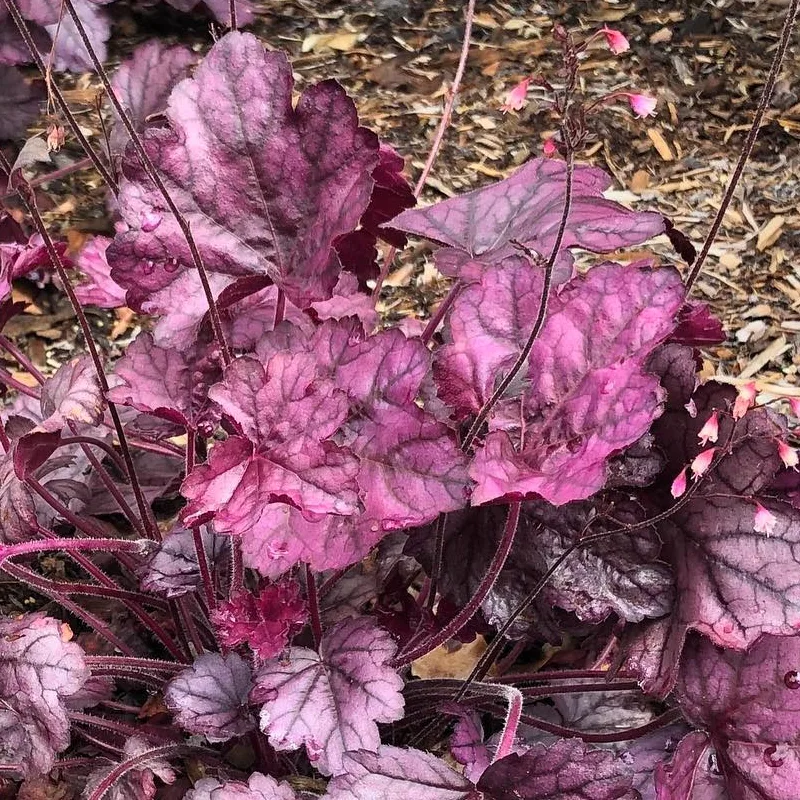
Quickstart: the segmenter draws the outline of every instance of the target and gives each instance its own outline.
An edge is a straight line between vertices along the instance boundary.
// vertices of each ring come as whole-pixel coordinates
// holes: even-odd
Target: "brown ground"
[[[755,105],[778,37],[785,0],[606,0],[514,2],[478,0],[470,59],[452,125],[424,196],[430,202],[503,176],[539,150],[553,123],[532,101],[521,114],[503,116],[498,109],[508,89],[531,71],[556,78],[557,52],[549,35],[554,21],[589,32],[605,24],[621,29],[631,41],[632,51],[616,58],[599,43],[582,66],[586,95],[597,96],[613,89],[637,88],[659,96],[659,114],[655,119],[635,120],[621,106],[593,119],[596,138],[585,157],[614,174],[617,198],[638,208],[660,210],[696,242],[700,242],[716,209]],[[800,136],[800,48],[794,44],[752,160],[696,291],[724,319],[730,342],[709,354],[707,371],[745,379],[756,375],[764,392],[800,395],[797,371],[800,361],[800,157],[797,140]],[[460,3],[416,0],[363,0],[357,3],[314,0],[268,0],[259,4],[259,18],[253,28],[269,46],[292,54],[299,85],[327,77],[337,77],[355,98],[364,121],[407,157],[409,174],[419,175],[457,62],[463,28],[463,8]],[[164,5],[136,13],[120,1],[110,7],[115,19],[111,66],[129,54],[134,45],[154,35],[203,49],[211,40],[209,20],[181,14]],[[90,174],[49,186],[55,204],[50,217],[77,242],[83,233],[108,227],[99,182]],[[72,334],[64,338],[64,311],[52,296],[27,287],[40,312],[15,319],[36,359],[57,363],[71,347]],[[431,266],[418,257],[413,264],[400,264],[391,277],[385,311],[397,315],[424,315],[445,287]],[[68,81],[82,124],[99,135],[98,117],[91,104],[99,82],[89,74]],[[118,332],[123,343],[136,329],[123,319]],[[655,245],[664,259],[675,258],[666,240]],[[104,333],[112,320],[101,317],[96,321]]]

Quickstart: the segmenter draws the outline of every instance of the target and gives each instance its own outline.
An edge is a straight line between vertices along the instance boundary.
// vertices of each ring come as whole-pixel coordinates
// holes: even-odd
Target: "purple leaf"
[[[0,66],[11,66],[28,63],[31,59],[31,55],[15,24],[6,9],[5,4],[0,11]],[[28,27],[32,37],[40,52],[48,52],[51,43],[49,36],[41,27],[30,22]]]
[[[157,346],[149,333],[142,333],[128,347],[123,357],[116,363],[113,376],[109,380],[111,387],[106,397],[112,402],[132,407],[138,410],[195,430],[202,427],[206,432],[215,430],[220,415],[211,406],[208,396],[208,388],[222,376],[219,360],[210,356],[209,348],[198,343],[186,351]]]
[[[437,266],[447,274],[473,279],[513,252],[515,241],[547,259],[555,242],[564,207],[566,169],[563,161],[537,158],[530,161],[505,180],[425,208],[406,211],[391,221],[393,226],[403,231],[421,236],[460,252],[439,251],[450,261],[455,261],[455,269],[448,269],[437,256]],[[566,249],[575,246],[595,252],[607,253],[619,248],[640,243],[664,230],[663,218],[658,214],[647,212],[633,212],[601,196],[610,183],[610,177],[600,169],[579,164],[574,170],[571,210],[554,279],[559,283],[571,278],[572,260]]]
[[[170,5],[181,11],[188,12],[204,5],[220,24],[227,26],[230,22],[230,5],[229,0],[205,0],[201,2],[197,0],[166,0]],[[249,0],[236,0],[237,23],[241,25],[249,25],[253,19],[253,11]]]
[[[75,285],[75,293],[82,304],[93,305],[103,308],[117,308],[125,305],[125,291],[109,277],[111,269],[106,258],[106,250],[112,240],[102,236],[95,236],[83,247],[76,259],[76,265],[82,274],[83,280]]]
[[[328,800],[407,800],[412,797],[416,800],[479,800],[480,796],[471,783],[440,759],[428,753],[412,749],[405,749],[383,745],[373,752],[363,750],[347,753],[343,760],[343,772],[328,784]]]
[[[0,54],[0,85],[4,86],[0,102],[0,140],[15,139],[23,135],[28,125],[34,121],[39,114],[41,103],[41,92],[36,89],[33,84],[29,83],[18,70],[10,66],[2,66],[2,57]]]
[[[155,776],[165,783],[170,784],[175,780],[175,775],[167,761],[157,756],[142,761],[119,778],[114,783],[103,795],[103,800],[153,800],[156,794]],[[140,756],[153,749],[153,745],[138,736],[133,736],[126,740],[123,747],[122,758],[126,760]],[[88,777],[84,791],[84,797],[90,797],[92,793],[118,764],[96,768]]]
[[[13,459],[9,454],[5,454],[0,463],[0,543],[11,544],[28,540],[37,529],[37,521],[35,507],[30,491],[16,475]]]
[[[65,699],[79,691],[90,675],[80,646],[68,640],[72,637],[68,626],[41,614],[34,614],[12,619],[0,616],[0,761],[6,764],[20,764],[24,777],[47,773],[53,766],[56,754],[69,746],[69,721],[64,703]]]
[[[235,651],[225,656],[215,653],[208,653],[198,656],[190,668],[184,670],[169,682],[164,694],[165,703],[174,716],[178,725],[188,733],[205,736],[210,742],[222,742],[244,734],[254,729],[255,723],[248,710],[248,696],[251,689],[251,668]]]
[[[607,750],[591,749],[577,739],[562,739],[551,746],[535,745],[523,755],[513,754],[497,761],[484,772],[477,786],[483,792],[487,800],[635,800],[639,794],[633,789],[631,772],[622,760]]]
[[[294,635],[300,631],[306,623],[308,615],[305,601],[301,598],[298,584],[288,579],[265,587],[257,596],[249,592],[242,592],[212,611],[211,620],[221,643],[230,648],[245,642],[261,661],[272,658],[281,653]]]
[[[436,518],[440,514],[464,508],[467,501],[467,478],[465,460],[450,429],[412,405],[405,410],[399,407],[376,410],[368,418],[351,422],[347,442],[360,459],[358,481],[364,506],[363,520],[367,524],[389,530],[424,524]]]
[[[355,517],[329,514],[316,521],[309,520],[293,507],[282,503],[254,505],[247,521],[233,523],[236,530],[240,531],[242,552],[245,564],[267,578],[275,579],[300,562],[307,562],[316,571],[341,568],[359,561],[386,534],[382,529],[374,530]],[[220,527],[219,516],[215,526]]]
[[[332,247],[335,239],[354,228],[368,203],[373,181],[370,174],[379,156],[375,134],[359,127],[355,107],[338,84],[330,80],[308,89],[293,109],[291,68],[284,54],[265,51],[263,45],[251,35],[232,32],[217,42],[191,78],[181,82],[173,91],[166,111],[171,129],[148,129],[143,141],[173,198],[190,225],[208,270],[233,276],[266,275],[284,290],[288,299],[301,307],[330,296],[341,268]],[[124,162],[125,176],[119,199],[120,213],[130,229],[119,235],[108,252],[115,280],[141,297],[151,296],[175,281],[176,269],[194,267],[186,242],[174,218],[164,210],[163,201],[134,157]],[[149,263],[147,275],[140,268],[142,261]]]
[[[340,275],[331,299],[314,302],[309,308],[320,322],[329,319],[340,320],[350,316],[357,317],[367,331],[372,331],[378,324],[378,315],[374,306],[374,302],[370,295],[358,290],[358,283],[356,277],[343,271]]]
[[[162,593],[168,598],[179,597],[195,590],[201,585],[201,576],[192,531],[180,528],[166,535],[156,551],[150,559],[140,583],[142,590],[157,593]],[[206,554],[212,564],[221,557],[224,540],[203,527],[201,533]]]
[[[656,796],[658,800],[731,800],[727,791],[717,755],[706,734],[695,730],[683,738],[671,762],[657,765],[655,773]]]
[[[673,756],[682,738],[690,731],[684,723],[677,723],[667,727],[659,729],[637,739],[624,743],[620,756],[625,762],[630,764],[633,774],[633,788],[640,793],[642,800],[657,800],[655,781],[655,773],[668,758]]]
[[[329,513],[352,514],[356,509],[355,477],[359,465],[350,452],[329,441],[347,414],[347,398],[329,381],[314,381],[312,358],[303,354],[274,356],[267,370],[252,358],[240,358],[225,370],[225,381],[211,388],[209,395],[248,438],[234,436],[212,450],[208,462],[197,467],[184,482],[182,491],[189,501],[183,513],[187,525],[213,513],[217,532],[241,535],[257,519],[263,503],[288,502],[308,515]]]
[[[484,741],[484,734],[479,715],[475,712],[461,712],[453,730],[450,741],[450,750],[453,757],[458,763],[464,765],[464,776],[475,784],[489,765],[492,755]]]
[[[148,117],[164,110],[171,92],[178,82],[189,75],[197,59],[194,53],[183,46],[165,47],[155,38],[136,48],[129,59],[122,63],[112,78],[112,86],[118,98],[127,112],[136,130],[141,133],[148,124]],[[111,136],[111,149],[114,154],[122,154],[130,136],[114,110],[114,125]]]
[[[194,786],[185,796],[184,800],[296,800],[296,795],[290,786],[284,782],[278,783],[274,778],[257,773],[252,773],[246,784],[235,781],[230,781],[222,783],[212,778],[204,778],[197,782]]]
[[[403,681],[387,663],[394,657],[397,648],[390,635],[376,626],[372,619],[360,617],[344,621],[327,632],[322,641],[319,654],[306,648],[292,647],[285,658],[274,659],[264,664],[258,672],[251,700],[261,704],[261,729],[268,735],[270,743],[278,750],[294,750],[305,744],[308,757],[323,774],[341,774],[345,751],[359,749],[374,751],[381,745],[376,722],[392,722],[402,717],[404,704],[402,693]]]
[[[498,409],[491,425],[494,429],[474,458],[469,474],[478,482],[472,497],[474,503],[539,496],[557,505],[591,496],[605,484],[607,459],[645,434],[661,410],[663,392],[656,378],[645,371],[645,360],[674,327],[673,318],[682,303],[683,289],[678,273],[670,269],[650,269],[608,263],[594,268],[587,275],[574,279],[551,302],[547,320],[531,352],[524,395],[524,447],[520,453],[520,400],[506,400]],[[526,320],[514,325],[517,330],[527,329],[534,321]],[[522,269],[517,261],[512,269]],[[454,305],[454,313],[462,297]]]
[[[54,375],[46,380],[41,389],[41,407],[43,420],[36,429],[47,432],[59,431],[71,422],[93,425],[102,420],[104,404],[102,393],[92,360],[89,356],[82,356],[61,366]]]

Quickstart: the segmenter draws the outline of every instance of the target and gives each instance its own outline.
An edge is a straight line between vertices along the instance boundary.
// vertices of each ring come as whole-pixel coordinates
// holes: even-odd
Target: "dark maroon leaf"
[[[359,127],[354,105],[338,84],[330,80],[308,89],[292,108],[292,70],[283,53],[267,52],[255,37],[232,31],[215,44],[194,75],[174,88],[167,110],[170,129],[148,129],[144,135],[145,146],[191,228],[208,270],[230,276],[267,275],[285,291],[288,299],[301,306],[330,296],[341,268],[332,246],[337,237],[354,229],[368,203],[373,183],[371,174],[378,157],[378,142],[373,133]],[[118,236],[108,253],[114,279],[128,289],[133,303],[161,293],[193,263],[183,234],[134,156],[124,164],[126,178],[119,199],[120,212],[129,229]]]
[[[304,745],[309,758],[323,774],[340,774],[344,771],[343,760],[345,751],[360,749],[376,751],[381,743],[376,722],[392,722],[402,717],[404,702],[401,692],[403,681],[388,664],[398,649],[390,635],[378,627],[369,617],[347,619],[328,631],[322,641],[319,654],[309,649],[292,647],[286,656],[267,661],[258,671],[251,700],[262,705],[261,728],[268,736],[271,744],[278,750],[294,750]]]
[[[251,687],[251,668],[235,651],[225,656],[215,653],[206,653],[197,657],[191,667],[183,671],[170,681],[165,691],[164,699],[167,706],[173,714],[178,725],[191,734],[203,735],[211,742],[222,742],[244,734],[255,728],[255,722],[248,710],[248,698]]]
[[[9,139],[14,139],[24,136],[27,127],[38,116],[41,104],[42,94],[35,86],[28,82],[18,70],[10,66],[3,66],[2,50],[0,48],[0,84],[4,88],[0,97],[0,140]]]
[[[67,748],[70,742],[69,723],[64,700],[79,691],[90,675],[81,648],[70,640],[71,632],[67,626],[40,613],[15,618],[0,617],[0,740],[0,761],[4,764],[19,764],[24,776],[43,774],[52,768],[56,755]]]
[[[677,229],[669,219],[664,217],[664,232],[679,255],[690,267],[694,262],[697,255],[696,250],[688,237],[683,233]]]
[[[705,347],[722,343],[727,339],[721,323],[711,312],[707,304],[690,302],[684,305],[678,316],[678,326],[670,337],[671,341],[696,347]]]
[[[591,749],[577,739],[563,739],[551,746],[535,745],[523,755],[513,754],[501,759],[488,767],[476,786],[488,800],[637,800],[638,793],[632,787],[631,771],[618,756],[606,750]]]

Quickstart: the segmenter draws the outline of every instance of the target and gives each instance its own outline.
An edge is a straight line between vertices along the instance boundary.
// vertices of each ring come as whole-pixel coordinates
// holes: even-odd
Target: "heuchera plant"
[[[228,31],[201,60],[187,50],[146,43],[109,80],[92,34],[102,9],[67,0],[64,35],[79,43],[105,84],[115,117],[109,160],[91,154],[110,182],[116,234],[92,239],[72,261],[43,224],[33,189],[20,168],[3,161],[10,185],[27,207],[29,230],[6,216],[0,221],[1,323],[20,312],[10,298],[13,278],[50,267],[74,306],[88,350],[47,377],[2,333],[0,347],[39,383],[34,389],[2,369],[0,381],[13,390],[0,431],[0,566],[5,578],[54,601],[48,611],[0,618],[0,778],[22,797],[218,800],[406,800],[791,800],[800,779],[800,511],[792,420],[757,402],[755,387],[698,382],[696,349],[725,338],[708,308],[688,299],[760,125],[757,115],[722,207],[700,254],[660,213],[630,210],[603,196],[612,179],[601,170],[577,161],[593,113],[622,98],[641,116],[653,112],[651,97],[620,93],[589,102],[577,92],[577,65],[594,37],[619,55],[629,48],[622,33],[605,27],[585,42],[556,26],[565,65],[557,87],[534,75],[513,89],[503,109],[521,109],[531,84],[541,87],[559,130],[545,150],[504,180],[423,208],[403,176],[403,157],[359,123],[354,103],[334,80],[310,85],[296,99],[290,62],[245,32]],[[379,246],[404,247],[407,235],[426,239],[451,287],[421,335],[378,318],[374,303],[392,258],[377,262]],[[92,340],[83,306],[132,307],[150,322],[112,365]],[[654,256],[632,262],[623,252],[663,232],[690,267],[687,276]],[[20,0],[6,0],[21,40],[35,42],[50,23]],[[793,0],[758,113],[767,107],[800,0]]]

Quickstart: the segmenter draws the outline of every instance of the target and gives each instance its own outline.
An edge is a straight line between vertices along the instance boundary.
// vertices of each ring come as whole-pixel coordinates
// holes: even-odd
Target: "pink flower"
[[[703,475],[708,469],[712,461],[717,448],[713,447],[699,453],[691,463],[690,467],[694,476],[699,477]]]
[[[506,113],[511,110],[518,111],[524,106],[527,98],[527,91],[532,78],[528,77],[519,82],[509,93],[504,104],[500,107],[502,112]]]
[[[739,388],[736,400],[734,404],[733,413],[733,418],[737,420],[741,419],[752,405],[754,405],[756,396],[756,383],[752,381]]]
[[[627,96],[632,109],[637,118],[643,118],[651,116],[655,116],[657,102],[656,98],[641,94],[636,94],[628,93]]]
[[[607,44],[613,53],[618,55],[630,49],[629,41],[620,31],[604,26],[600,31],[605,37]]]
[[[709,441],[713,442],[717,442],[719,429],[718,428],[718,411],[715,410],[711,415],[698,433],[698,439],[703,446],[707,445]]]
[[[789,403],[791,408],[792,414],[796,417],[800,418],[800,397],[793,397],[789,399]]]
[[[691,418],[696,418],[697,414],[697,409],[696,404],[694,398],[691,398],[687,404],[686,402],[685,407],[688,413]]]
[[[291,637],[302,628],[306,620],[306,607],[296,583],[286,580],[265,587],[257,596],[249,592],[241,592],[231,600],[220,605],[212,614],[212,622],[222,644],[230,648],[245,642],[260,659],[267,659],[276,656],[286,647]]]
[[[671,493],[674,499],[681,496],[685,493],[687,486],[687,468],[685,467],[678,475],[673,482],[671,488]]]
[[[773,533],[778,519],[766,508],[758,502],[756,502],[756,510],[754,526],[754,530],[760,533],[766,534],[768,536]]]
[[[554,157],[557,153],[557,147],[555,143],[553,137],[546,139],[543,145],[543,153],[545,157],[549,158]]]
[[[795,469],[797,472],[797,467],[799,462],[797,450],[786,443],[782,441],[778,441],[778,454],[786,468]]]

